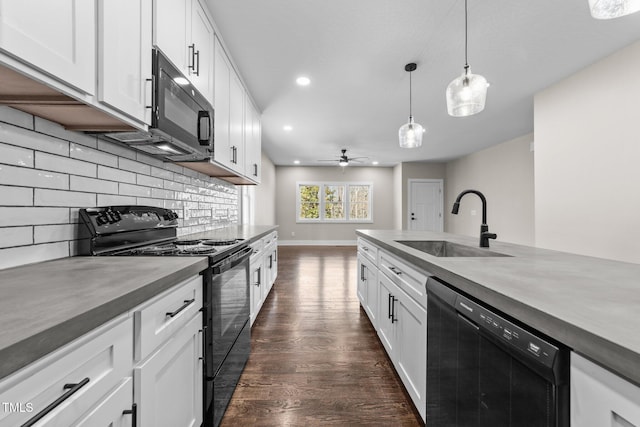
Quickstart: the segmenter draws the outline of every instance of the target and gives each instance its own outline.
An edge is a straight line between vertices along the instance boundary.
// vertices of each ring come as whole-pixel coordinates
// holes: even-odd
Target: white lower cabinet
[[[203,387],[202,380],[202,313],[198,313],[179,331],[174,335],[152,355],[134,368],[134,394],[138,412],[138,422],[140,426],[167,427],[198,427],[202,422]]]
[[[372,324],[376,329],[378,336],[422,419],[426,420],[426,345],[427,333],[426,282],[429,274],[388,253],[362,238],[358,238],[358,297]]]
[[[119,385],[96,406],[93,410],[74,425],[74,427],[130,427],[135,425],[133,420],[137,413],[137,406],[132,405],[133,387],[133,377],[126,377]]]
[[[250,263],[250,288],[251,308],[250,323],[253,324],[262,306],[266,292],[266,285],[264,279],[264,268],[262,256],[256,256]]]
[[[640,427],[640,388],[581,356],[571,352],[570,393],[571,407],[571,427]]]
[[[0,386],[0,400],[4,408],[0,412],[0,426],[19,426],[31,420],[39,419],[34,425],[41,426],[71,426],[86,418],[86,414],[93,411],[105,401],[106,397],[126,379],[131,377],[132,369],[133,322],[130,316],[124,315],[87,334],[1,381]],[[134,399],[130,389],[127,398],[120,400],[121,408],[110,411],[109,417],[117,417],[117,413],[131,408]],[[57,401],[53,408],[46,409]]]
[[[252,243],[253,252],[250,261],[250,288],[251,306],[250,323],[253,324],[259,313],[274,283],[277,276],[277,232],[273,231],[266,236]]]
[[[370,261],[367,257],[360,252],[359,251],[357,256],[358,266],[358,297],[363,308],[367,314],[371,323],[375,328],[377,327],[378,309],[378,289],[377,278],[378,270],[374,263]]]

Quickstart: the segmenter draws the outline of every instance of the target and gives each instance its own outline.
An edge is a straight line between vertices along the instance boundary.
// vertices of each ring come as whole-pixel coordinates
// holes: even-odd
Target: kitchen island
[[[386,230],[357,230],[357,235],[387,251],[537,330],[563,343],[578,353],[606,367],[635,384],[640,384],[640,320],[637,313],[640,302],[640,265],[595,258],[495,241],[491,241],[491,248],[478,248],[478,239],[445,233]],[[446,241],[506,255],[497,257],[437,257],[397,242],[402,240],[425,241]]]

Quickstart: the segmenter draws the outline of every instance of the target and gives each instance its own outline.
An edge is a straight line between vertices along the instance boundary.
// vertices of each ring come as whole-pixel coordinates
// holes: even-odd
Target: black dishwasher
[[[517,324],[502,314],[464,295],[438,280],[430,278],[427,284],[428,301],[427,316],[427,361],[426,424],[430,427],[569,427],[569,352],[567,348]]]

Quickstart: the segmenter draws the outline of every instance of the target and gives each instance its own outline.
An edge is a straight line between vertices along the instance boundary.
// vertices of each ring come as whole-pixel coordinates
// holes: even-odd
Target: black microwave
[[[214,144],[214,108],[166,57],[155,48],[152,52],[153,75],[152,84],[152,112],[151,125],[148,131],[119,132],[103,134],[104,137],[117,141],[156,157],[178,162],[209,160],[213,152]]]

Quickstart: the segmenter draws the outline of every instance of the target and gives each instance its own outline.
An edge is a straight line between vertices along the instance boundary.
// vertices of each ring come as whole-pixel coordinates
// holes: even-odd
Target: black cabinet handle
[[[258,167],[257,163],[254,163],[254,176],[256,176],[257,178],[258,174]]]
[[[398,321],[395,311],[395,302],[399,300],[393,296],[392,295],[391,302],[391,322],[394,323]]]
[[[366,267],[364,264],[361,264],[361,281],[366,281],[365,275],[365,271]]]
[[[391,294],[389,292],[388,297],[388,318],[391,318],[392,314],[391,307],[391,299],[393,298]]]
[[[188,46],[188,49],[190,53],[190,62],[188,66],[188,69],[193,70],[193,74],[195,74],[195,44],[192,44]]]
[[[166,315],[173,318],[174,317],[189,306],[191,304],[194,302],[195,302],[195,297],[194,299],[186,300],[184,300],[184,304],[179,308],[173,312],[167,312]]]
[[[257,287],[259,287],[261,284],[261,268],[259,268],[254,272],[257,273],[257,279],[256,283],[253,284]]]
[[[137,425],[137,404],[133,403],[130,410],[124,410],[121,414],[126,415],[131,414],[132,416],[132,420],[131,427],[136,427]]]
[[[390,266],[389,269],[390,270],[397,275],[401,275],[402,273],[402,271],[398,270],[396,267],[392,266]]]
[[[194,62],[195,68],[194,75],[199,76],[199,69],[200,71],[199,62],[199,50],[194,53],[195,63]]]
[[[44,417],[62,403],[79,390],[91,380],[87,377],[78,383],[72,384],[65,384],[62,389],[69,390],[61,396],[23,424],[21,427],[28,427],[32,426],[37,422]]]

